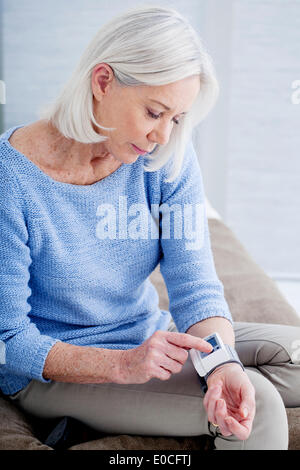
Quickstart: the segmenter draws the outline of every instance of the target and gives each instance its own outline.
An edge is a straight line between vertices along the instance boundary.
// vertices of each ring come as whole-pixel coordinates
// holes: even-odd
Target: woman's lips
[[[131,144],[136,152],[141,155],[143,155],[147,153],[148,153],[148,152],[139,148],[133,144]]]

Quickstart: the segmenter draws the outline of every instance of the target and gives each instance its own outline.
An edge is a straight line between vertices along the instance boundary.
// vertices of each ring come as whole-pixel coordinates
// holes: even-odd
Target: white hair
[[[195,75],[199,75],[200,83],[200,91],[191,109],[172,130],[168,144],[161,146],[157,145],[154,151],[147,156],[145,171],[154,171],[163,167],[172,156],[173,172],[167,182],[172,182],[180,173],[186,145],[191,136],[192,129],[203,120],[214,105],[219,93],[219,88],[211,58],[205,49],[201,40],[186,18],[174,9],[157,6],[141,6],[130,10],[114,18],[100,29],[83,54],[79,63],[60,95],[51,106],[41,112],[41,116],[50,122],[66,137],[84,143],[95,143],[104,141],[108,139],[94,130],[93,124],[100,129],[113,130],[102,126],[96,122],[93,112],[93,95],[91,81],[93,69],[98,63],[107,63],[113,70],[118,83],[123,86],[139,86],[143,85],[154,86],[165,85]]]

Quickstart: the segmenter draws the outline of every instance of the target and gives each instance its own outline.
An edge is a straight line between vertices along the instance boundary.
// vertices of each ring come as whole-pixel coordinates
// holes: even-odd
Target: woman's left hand
[[[240,440],[246,440],[251,433],[253,420],[255,415],[255,390],[248,376],[237,363],[229,363],[219,367],[208,377],[207,381],[208,389],[205,395],[203,403],[206,410],[210,422],[218,425],[221,432],[224,436],[229,436],[233,434]]]

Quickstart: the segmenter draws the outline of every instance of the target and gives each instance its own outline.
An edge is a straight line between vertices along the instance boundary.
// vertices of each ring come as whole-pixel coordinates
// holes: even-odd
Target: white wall
[[[300,135],[299,131],[300,119],[300,105],[293,104],[291,98],[293,93],[292,84],[296,79],[300,79],[300,0],[241,0],[234,2],[231,92],[229,118],[229,153],[226,202],[227,208],[227,221],[258,262],[275,278],[300,278],[300,219],[299,215],[300,203]]]

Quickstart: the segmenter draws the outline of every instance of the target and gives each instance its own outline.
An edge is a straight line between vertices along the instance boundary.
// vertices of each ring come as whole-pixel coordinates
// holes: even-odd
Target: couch
[[[74,450],[178,450],[208,450],[213,449],[213,439],[209,436],[185,437],[160,437],[125,435],[108,435],[100,434],[80,423],[66,417],[64,424],[60,419],[47,421],[34,418],[22,412],[0,392],[0,450],[51,450],[55,449]],[[254,261],[232,231],[208,203],[208,220],[213,254],[217,273],[224,286],[225,296],[230,308],[234,321],[273,323],[300,326],[300,318],[292,307],[282,295],[276,285]],[[300,450],[300,408],[288,408],[287,412],[289,427],[289,449]],[[149,278],[159,293],[161,309],[168,309],[168,294],[158,266]],[[53,435],[59,435],[59,429],[65,430],[60,440],[53,439]]]

